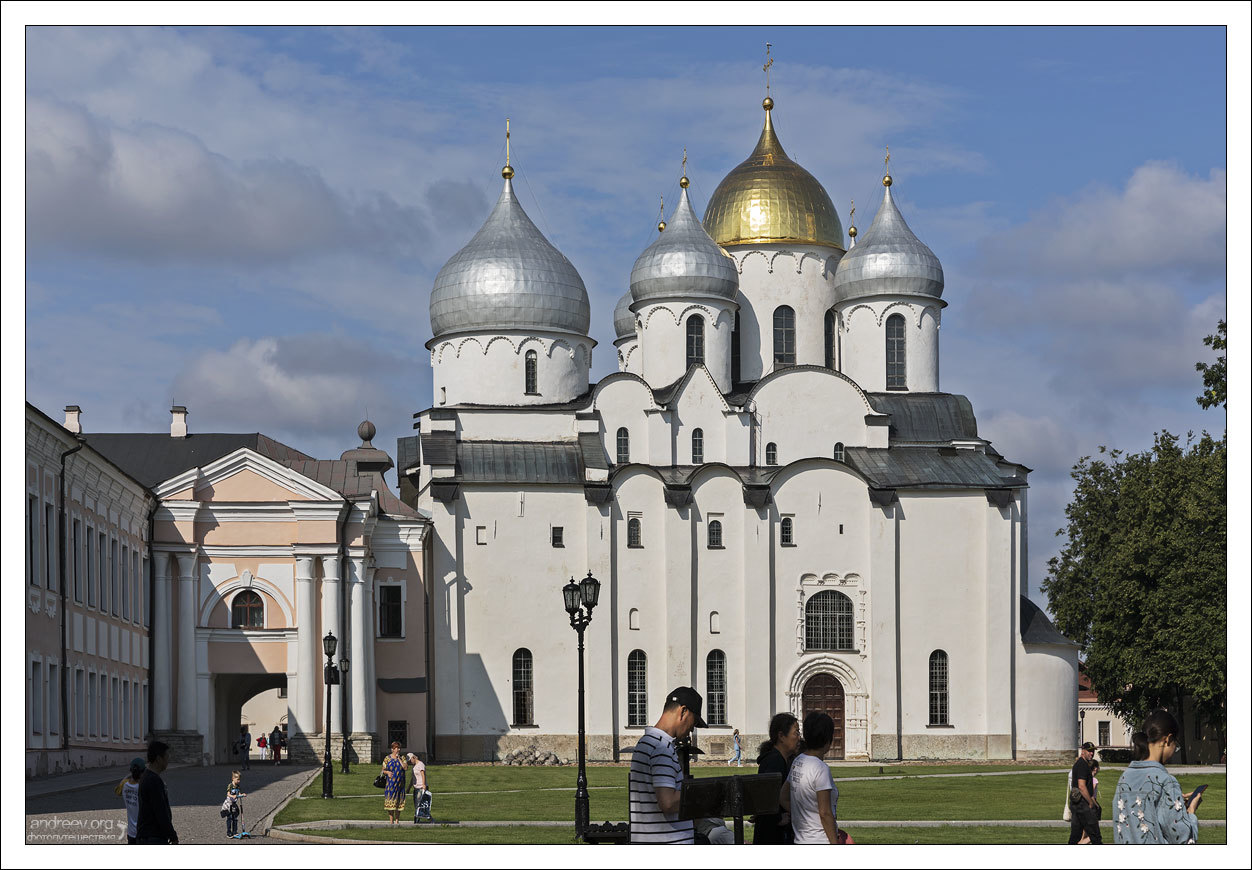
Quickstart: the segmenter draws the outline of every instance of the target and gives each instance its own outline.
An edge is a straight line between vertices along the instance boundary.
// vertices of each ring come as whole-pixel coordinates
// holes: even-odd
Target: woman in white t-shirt
[[[130,772],[128,777],[123,779],[115,788],[115,793],[123,798],[127,813],[127,823],[126,836],[128,845],[136,843],[138,810],[138,783],[146,767],[146,761],[140,757],[135,757],[130,764]]]
[[[838,791],[828,766],[822,758],[832,742],[834,734],[834,722],[828,714],[815,711],[806,717],[803,724],[804,751],[795,758],[780,793],[780,804],[790,812],[795,844],[838,844],[836,816]]]

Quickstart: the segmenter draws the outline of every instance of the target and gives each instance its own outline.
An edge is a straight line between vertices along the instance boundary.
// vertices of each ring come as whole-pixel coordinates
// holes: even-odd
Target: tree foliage
[[[1129,722],[1140,722],[1148,712],[1161,706],[1177,710],[1183,696],[1192,696],[1198,713],[1214,727],[1225,728],[1226,666],[1226,441],[1205,435],[1180,445],[1177,437],[1161,431],[1151,449],[1134,455],[1100,448],[1099,458],[1082,457],[1070,472],[1076,484],[1073,499],[1066,509],[1067,527],[1057,532],[1068,539],[1059,555],[1049,561],[1049,577],[1042,583],[1058,629],[1080,643],[1087,673],[1098,696]]]
[[[1198,361],[1195,365],[1196,371],[1203,373],[1204,393],[1195,399],[1202,408],[1208,408],[1220,405],[1224,410],[1226,406],[1226,322],[1219,319],[1216,335],[1207,336],[1204,340],[1205,345],[1219,352],[1216,362],[1209,364]]]

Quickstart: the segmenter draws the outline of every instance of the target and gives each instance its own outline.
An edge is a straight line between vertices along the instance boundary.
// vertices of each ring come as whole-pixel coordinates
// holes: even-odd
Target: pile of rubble
[[[571,763],[562,760],[552,751],[541,751],[533,744],[528,747],[516,749],[503,756],[502,763],[508,765],[528,765],[533,766],[540,765],[557,766]]]

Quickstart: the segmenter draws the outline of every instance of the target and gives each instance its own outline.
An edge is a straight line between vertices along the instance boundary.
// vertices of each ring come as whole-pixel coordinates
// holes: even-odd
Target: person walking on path
[[[757,760],[759,774],[779,773],[786,782],[792,762],[800,743],[800,726],[796,717],[784,711],[773,716],[769,725],[769,739],[761,744]],[[756,815],[753,830],[753,844],[791,844],[793,840],[790,814],[780,806],[777,813]]]
[[[265,734],[263,732],[257,739],[257,744],[260,760],[264,761],[268,760],[267,749],[268,740]]]
[[[246,770],[250,769],[250,754],[252,741],[252,737],[246,725],[241,725],[240,730],[240,735],[238,739],[238,752],[241,758],[242,769]]]
[[[227,824],[227,838],[233,838],[238,832],[239,820],[241,811],[240,798],[246,797],[246,793],[241,791],[241,773],[238,769],[231,773],[231,781],[226,792],[226,798],[223,805],[223,810],[226,814]]]
[[[702,717],[702,696],[692,688],[683,686],[669,692],[661,716],[655,725],[646,727],[632,754],[629,778],[630,843],[694,844],[694,827],[691,820],[677,820],[683,775],[674,746],[675,740],[684,738],[696,727],[708,727]]]
[[[390,754],[383,762],[382,771],[387,777],[384,793],[384,808],[389,815],[391,826],[399,825],[399,813],[403,811],[405,805],[406,787],[406,765],[404,759],[400,755],[400,744],[392,741]]]
[[[138,810],[136,824],[136,844],[179,844],[178,835],[172,824],[172,813],[164,781],[160,775],[168,768],[170,747],[162,741],[154,740],[148,745],[146,766],[138,784]]]
[[[277,766],[281,761],[283,741],[283,735],[278,725],[275,726],[269,737],[269,745],[272,750],[274,760],[273,763]]]
[[[414,797],[414,825],[422,820],[431,821],[430,802],[428,795],[426,769],[424,764],[415,753],[409,752],[407,756],[408,765],[412,772],[412,789]]]
[[[139,798],[138,785],[146,766],[145,760],[139,756],[131,760],[129,775],[118,783],[115,789],[115,793],[123,798],[127,814],[127,826],[126,835],[128,844],[135,844],[137,837],[137,824],[139,805]]]
[[[803,727],[804,751],[795,758],[780,793],[780,802],[783,808],[791,813],[795,844],[838,844],[837,810],[838,790],[833,781],[830,769],[823,758],[834,737],[834,720],[825,712],[813,712],[806,717]]]
[[[1071,786],[1069,798],[1069,807],[1071,815],[1068,844],[1080,844],[1085,842],[1092,844],[1102,844],[1102,837],[1099,828],[1099,809],[1095,796],[1092,769],[1095,747],[1092,742],[1085,742],[1081,745],[1079,758],[1075,761],[1070,774]]]
[[[1144,721],[1142,729],[1133,733],[1134,759],[1120,777],[1115,793],[1113,809],[1114,844],[1195,844],[1198,840],[1198,824],[1196,813],[1202,797],[1195,791],[1183,795],[1177,779],[1163,767],[1172,757],[1176,749],[1179,726],[1173,715],[1163,709],[1150,714]]]
[[[732,737],[733,744],[732,755],[727,761],[728,766],[736,763],[738,767],[742,767],[742,749],[740,733],[738,729],[734,729]]]

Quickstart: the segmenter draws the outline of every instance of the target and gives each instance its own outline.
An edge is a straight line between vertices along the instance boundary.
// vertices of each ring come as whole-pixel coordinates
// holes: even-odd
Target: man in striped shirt
[[[694,727],[708,727],[701,717],[702,696],[691,687],[680,687],[669,693],[661,716],[656,725],[646,728],[633,753],[630,772],[630,809],[631,843],[672,844],[694,844],[694,832],[692,820],[678,821],[678,816],[683,773],[674,748],[675,741],[688,735]]]

